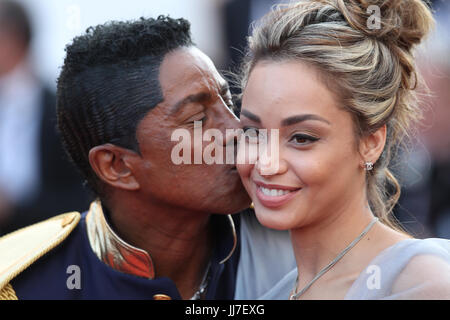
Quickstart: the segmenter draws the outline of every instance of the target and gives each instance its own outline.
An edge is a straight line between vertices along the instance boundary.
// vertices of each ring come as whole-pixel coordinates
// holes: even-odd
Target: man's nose
[[[225,147],[228,145],[237,145],[238,140],[240,136],[240,130],[242,129],[240,121],[230,108],[226,104],[221,97],[221,101],[223,105],[220,109],[219,116],[221,120],[221,127],[220,129],[224,137],[223,142],[223,146]]]

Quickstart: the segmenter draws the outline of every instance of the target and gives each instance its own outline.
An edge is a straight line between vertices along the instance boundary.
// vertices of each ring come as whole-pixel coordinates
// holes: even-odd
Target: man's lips
[[[259,181],[254,181],[257,187],[256,191],[256,195],[260,203],[264,206],[270,208],[275,208],[281,206],[286,203],[296,195],[302,188],[296,187],[288,186],[272,184],[266,184]]]

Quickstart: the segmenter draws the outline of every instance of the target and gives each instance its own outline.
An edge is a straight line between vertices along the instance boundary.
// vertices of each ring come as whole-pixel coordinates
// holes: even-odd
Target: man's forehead
[[[165,98],[170,98],[169,94],[179,96],[195,90],[216,90],[223,86],[226,82],[218,72],[210,58],[198,49],[194,47],[176,49],[174,52],[167,54],[161,65],[159,75],[160,84]]]

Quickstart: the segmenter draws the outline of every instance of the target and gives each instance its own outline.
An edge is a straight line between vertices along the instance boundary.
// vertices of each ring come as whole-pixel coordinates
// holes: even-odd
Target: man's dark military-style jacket
[[[151,258],[146,252],[130,245],[119,238],[109,226],[103,214],[101,204],[97,201],[92,203],[89,210],[81,215],[76,212],[67,213],[29,227],[19,230],[0,239],[0,298],[39,299],[182,299],[172,279],[164,277],[156,277]],[[234,224],[231,216],[213,215],[211,219],[216,237],[215,247],[207,276],[207,287],[203,299],[233,299],[234,295],[240,247],[238,239],[240,223],[239,216],[234,217]]]

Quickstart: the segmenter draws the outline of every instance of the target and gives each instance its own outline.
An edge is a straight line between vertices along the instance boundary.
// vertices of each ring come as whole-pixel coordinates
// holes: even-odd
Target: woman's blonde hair
[[[336,95],[340,100],[340,105],[351,114],[354,120],[357,139],[369,135],[386,124],[387,130],[386,144],[381,156],[367,176],[367,193],[370,206],[375,215],[385,224],[396,230],[402,230],[390,213],[400,197],[400,185],[388,167],[398,149],[409,135],[412,125],[422,117],[415,91],[419,80],[414,61],[413,50],[429,32],[435,23],[427,5],[419,0],[304,0],[286,5],[279,5],[266,15],[254,28],[248,43],[248,50],[243,63],[240,86],[245,88],[250,73],[258,61],[302,61],[315,67],[324,82]],[[379,20],[376,13],[380,13]]]

